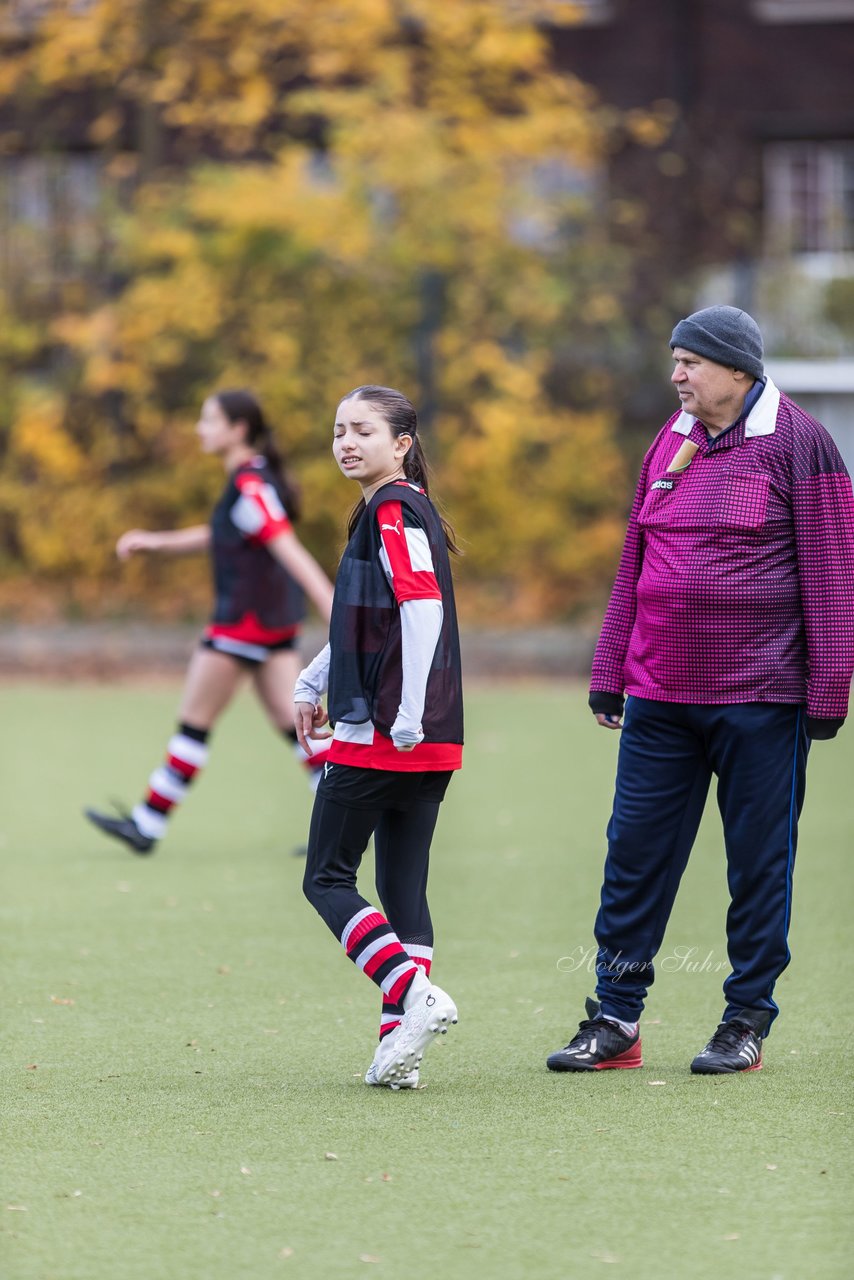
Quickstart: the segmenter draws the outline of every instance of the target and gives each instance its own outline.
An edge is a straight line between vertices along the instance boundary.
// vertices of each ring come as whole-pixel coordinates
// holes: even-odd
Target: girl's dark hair
[[[279,494],[289,518],[293,522],[299,519],[301,511],[301,500],[298,486],[288,472],[284,458],[276,444],[271,430],[264,416],[259,401],[246,389],[227,389],[215,393],[214,397],[225,415],[231,423],[244,422],[247,428],[246,442],[265,458],[273,474]]]
[[[342,397],[340,403],[353,399],[364,400],[381,413],[395,438],[408,433],[413,442],[404,459],[404,473],[407,479],[420,486],[429,498],[429,468],[417,430],[417,413],[409,399],[399,391],[388,387],[370,384],[357,387]],[[448,549],[456,554],[460,554],[452,526],[439,514]],[[361,498],[350,514],[348,526],[348,538],[352,536],[366,503]]]

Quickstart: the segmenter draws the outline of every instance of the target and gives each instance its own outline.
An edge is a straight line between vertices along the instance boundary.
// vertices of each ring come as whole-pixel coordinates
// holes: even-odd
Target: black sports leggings
[[[317,789],[311,823],[303,889],[306,896],[339,940],[353,917],[370,905],[357,891],[356,882],[360,862],[372,834],[375,841],[376,888],[386,918],[398,937],[420,945],[433,946],[433,931],[426,894],[430,848],[442,796],[451,776],[446,773],[395,773],[332,764]]]

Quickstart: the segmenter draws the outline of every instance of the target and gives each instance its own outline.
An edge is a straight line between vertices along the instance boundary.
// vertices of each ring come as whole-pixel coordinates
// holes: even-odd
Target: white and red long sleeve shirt
[[[400,650],[394,652],[401,665],[399,707],[389,734],[381,732],[370,717],[356,723],[337,719],[328,762],[395,771],[434,771],[458,769],[462,761],[462,734],[458,742],[425,741],[422,729],[428,686],[449,607],[453,614],[453,599],[443,595],[423,514],[409,501],[386,497],[392,487],[385,487],[382,501],[362,518],[374,521],[373,537],[363,539],[363,545],[374,547],[380,569],[400,614]],[[300,675],[295,691],[295,700],[318,704],[328,686],[330,669],[335,657],[330,643]],[[395,744],[407,745],[417,743],[412,751],[400,752]],[[331,635],[335,637],[335,607]],[[341,584],[336,581],[336,593],[340,594]],[[352,606],[357,611],[362,605],[356,601]]]

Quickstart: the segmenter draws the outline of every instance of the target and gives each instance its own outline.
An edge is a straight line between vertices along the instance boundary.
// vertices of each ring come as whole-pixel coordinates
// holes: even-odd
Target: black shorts
[[[349,808],[368,809],[392,809],[404,811],[417,802],[424,801],[440,803],[445,796],[453,771],[398,771],[363,768],[326,761],[317,790],[318,796]]]
[[[252,643],[237,638],[222,636],[205,636],[201,641],[201,647],[225,654],[249,669],[254,669],[263,665],[272,653],[295,650],[298,646],[300,636],[295,635],[268,644]]]

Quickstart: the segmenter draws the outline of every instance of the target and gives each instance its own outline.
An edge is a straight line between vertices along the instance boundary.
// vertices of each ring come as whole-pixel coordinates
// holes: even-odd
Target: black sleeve
[[[593,713],[621,717],[624,710],[624,695],[609,692],[592,690],[589,695],[588,704]]]
[[[834,738],[844,723],[844,718],[822,718],[806,716],[806,731],[809,738],[813,740],[828,740]]]

